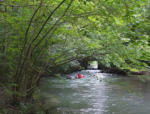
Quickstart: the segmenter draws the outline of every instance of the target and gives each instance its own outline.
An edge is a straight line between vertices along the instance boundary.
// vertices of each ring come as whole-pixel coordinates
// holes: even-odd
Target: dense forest
[[[106,69],[115,68],[122,71],[135,72],[144,71],[149,69],[150,61],[150,1],[148,0],[0,0],[0,94],[2,99],[4,95],[5,101],[1,103],[0,113],[7,113],[7,110],[22,110],[21,104],[27,105],[28,103],[33,104],[33,94],[41,78],[46,75],[53,76],[64,73],[71,72],[75,70],[85,69],[81,64],[84,60],[93,59],[98,61],[100,65],[105,67]]]

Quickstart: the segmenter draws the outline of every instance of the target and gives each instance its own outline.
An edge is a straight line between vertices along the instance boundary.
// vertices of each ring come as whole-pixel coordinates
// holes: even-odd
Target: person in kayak
[[[83,75],[79,73],[77,76],[78,79],[85,78],[85,75]]]
[[[79,73],[80,74],[78,74],[75,76],[70,76],[66,78],[68,79],[78,79],[85,78],[85,75],[83,75]]]

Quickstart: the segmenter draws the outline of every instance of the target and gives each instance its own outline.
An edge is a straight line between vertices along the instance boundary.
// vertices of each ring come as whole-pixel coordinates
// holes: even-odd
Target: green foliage
[[[119,69],[135,71],[143,70],[149,66],[150,60],[149,61],[150,55],[150,16],[149,12],[150,4],[148,0],[63,0],[52,0],[54,1],[46,0],[36,0],[31,1],[27,0],[8,0],[0,2],[0,75],[0,82],[12,83],[16,85],[12,90],[16,90],[15,95],[20,99],[26,100],[30,97],[31,99],[33,89],[38,83],[41,77],[47,72],[56,73],[71,71],[81,69],[78,61],[86,58],[96,59],[107,67],[115,67]]]

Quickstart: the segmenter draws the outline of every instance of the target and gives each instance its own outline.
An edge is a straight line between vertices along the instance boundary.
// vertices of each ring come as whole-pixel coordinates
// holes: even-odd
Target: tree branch
[[[40,44],[47,35],[55,28],[62,18],[63,18],[70,7],[73,1],[74,0],[71,0],[63,15],[59,18],[51,28],[47,31],[45,35],[42,35],[44,36],[40,39],[42,40],[38,40],[40,41],[35,45],[33,49],[35,49],[39,44],[40,46]]]
[[[32,22],[36,14],[41,7],[42,5],[42,0],[40,4],[33,14],[29,22],[29,24],[25,34],[25,40],[24,47],[26,45],[28,33]]]
[[[40,4],[38,7],[34,12],[31,18],[27,29],[26,30],[25,37],[24,41],[25,40],[23,47],[21,51],[19,59],[19,63],[17,67],[17,70],[15,75],[17,76],[20,68],[20,71],[22,67],[20,67],[21,61],[23,55],[22,55],[26,44],[28,39],[27,38],[30,27],[33,20],[36,14],[40,8],[42,4],[42,0]]]
[[[36,36],[32,41],[31,44],[37,39],[42,31],[49,20],[55,12],[66,0],[63,0],[50,14],[46,20],[43,24],[41,28]]]

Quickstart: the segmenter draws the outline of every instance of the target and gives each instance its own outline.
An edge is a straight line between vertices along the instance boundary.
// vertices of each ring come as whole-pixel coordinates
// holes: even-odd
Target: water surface
[[[132,77],[119,76],[112,74],[103,73],[99,73],[94,71],[89,71],[84,71],[78,72],[71,74],[70,74],[66,76],[71,76],[76,75],[80,73],[84,74],[87,77],[83,79],[63,80],[65,79],[55,78],[47,78],[42,80],[40,84],[41,85],[40,87],[41,95],[45,101],[45,106],[49,109],[51,114],[149,114],[150,112],[150,84],[148,83],[143,83],[139,81]]]

